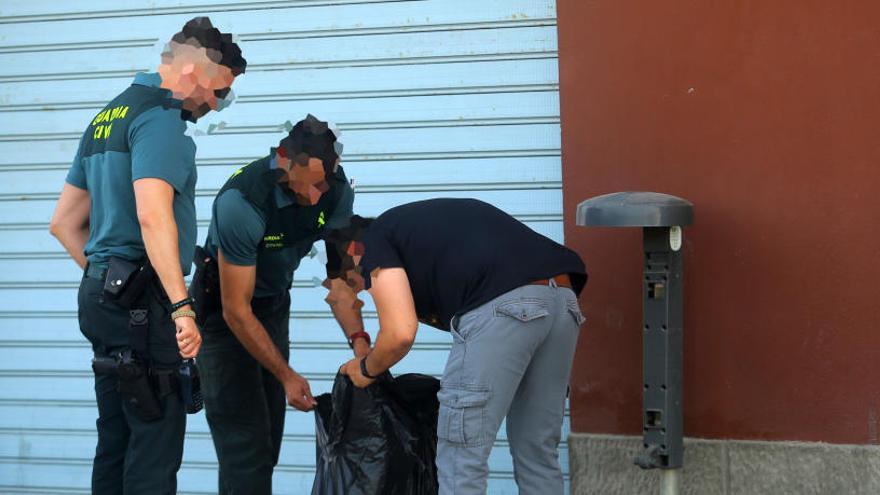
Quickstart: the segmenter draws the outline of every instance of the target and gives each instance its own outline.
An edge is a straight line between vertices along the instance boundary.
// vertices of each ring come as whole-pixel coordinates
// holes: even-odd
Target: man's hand
[[[303,411],[311,410],[316,403],[311,394],[307,381],[291,369],[286,359],[269,336],[265,328],[252,311],[251,304],[256,278],[256,265],[243,266],[229,263],[221,248],[218,252],[223,317],[237,339],[244,347],[261,365],[272,373],[283,384],[288,403],[297,409]]]
[[[360,361],[365,357],[357,357],[342,365],[339,371],[342,374],[348,376],[356,387],[360,388],[364,388],[375,382],[375,380],[366,377],[361,373],[360,366]]]
[[[185,359],[194,358],[198,353],[202,340],[200,333],[193,318],[182,316],[174,320],[176,328],[176,334],[180,355]]]
[[[284,380],[283,384],[288,404],[297,409],[304,412],[312,410],[317,405],[317,401],[313,397],[307,380],[296,372],[291,372],[290,376]]]

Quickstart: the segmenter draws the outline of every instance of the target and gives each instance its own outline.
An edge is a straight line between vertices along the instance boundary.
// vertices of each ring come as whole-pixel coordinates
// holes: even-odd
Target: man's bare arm
[[[332,278],[325,281],[324,286],[329,288],[329,292],[325,299],[331,309],[347,340],[353,333],[365,331],[361,310],[364,304],[357,296],[356,291],[341,278]],[[360,338],[354,341],[354,351],[356,356],[364,356],[369,352],[370,347],[366,340]]]
[[[153,178],[143,178],[133,182],[138,219],[147,255],[171,303],[186,299],[188,295],[180,263],[178,243],[178,230],[173,211],[174,188],[164,180]],[[196,357],[201,344],[201,336],[192,317],[182,317],[175,320],[178,344],[181,356],[185,358]],[[191,309],[189,304],[180,309]]]
[[[223,317],[235,336],[252,356],[284,385],[288,401],[293,406],[303,411],[310,410],[315,403],[306,380],[299,375],[292,369],[276,347],[262,324],[253,313],[251,306],[256,277],[256,266],[240,266],[227,262],[221,250],[218,250],[218,263],[220,276]]]
[[[187,292],[179,259],[178,230],[173,210],[174,189],[167,181],[154,178],[144,178],[133,181],[138,218],[145,247],[149,258],[171,302],[176,302],[187,298]]]
[[[413,345],[418,327],[418,322],[413,298],[407,275],[403,268],[376,268],[371,275],[371,287],[369,291],[376,305],[380,327],[374,348],[368,355],[368,372],[374,376],[389,369],[406,355]]]
[[[57,238],[64,248],[81,268],[85,268],[86,262],[84,251],[89,235],[90,193],[86,190],[65,182],[50,223],[50,233]]]

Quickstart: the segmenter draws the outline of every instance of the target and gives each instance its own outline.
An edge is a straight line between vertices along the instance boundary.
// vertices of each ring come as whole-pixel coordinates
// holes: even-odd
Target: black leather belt
[[[103,281],[105,279],[108,267],[106,264],[88,262],[85,271],[85,275],[90,278],[92,278]]]

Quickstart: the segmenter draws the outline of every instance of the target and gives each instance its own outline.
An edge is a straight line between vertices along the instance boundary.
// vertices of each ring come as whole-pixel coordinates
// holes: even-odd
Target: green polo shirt
[[[238,189],[227,189],[215,199],[214,211],[205,245],[207,251],[216,258],[218,249],[222,250],[224,259],[231,264],[242,266],[256,266],[256,276],[254,297],[262,297],[273,296],[289,289],[292,283],[294,273],[303,258],[311,251],[313,243],[304,241],[281,249],[259,250],[259,246],[266,232],[266,219],[259,209],[250,203]],[[340,201],[332,215],[326,222],[326,231],[347,226],[353,213],[354,192],[347,182]],[[273,191],[278,209],[290,206],[295,202],[293,194],[278,184]],[[269,166],[274,168],[274,161],[269,161]],[[289,210],[295,214],[296,208]]]
[[[89,238],[85,248],[85,255],[91,263],[106,263],[111,256],[140,261],[146,254],[136,210],[133,181],[144,178],[158,178],[174,187],[173,211],[178,230],[178,243],[181,267],[186,276],[190,271],[197,234],[194,194],[197,177],[195,158],[196,147],[192,139],[184,134],[186,126],[181,114],[180,101],[172,99],[170,91],[160,88],[161,78],[157,73],[138,73],[130,87],[118,96],[96,115],[84,133],[66,180],[69,184],[89,191],[91,204]]]

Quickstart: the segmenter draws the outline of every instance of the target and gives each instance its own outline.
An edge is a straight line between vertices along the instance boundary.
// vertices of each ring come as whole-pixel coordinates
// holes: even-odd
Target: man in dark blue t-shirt
[[[557,459],[567,386],[582,317],[577,298],[587,279],[583,262],[575,252],[535,232],[498,208],[474,199],[435,199],[402,205],[385,212],[370,225],[364,234],[360,266],[364,284],[376,303],[380,327],[373,350],[366,357],[352,359],[340,369],[358,386],[363,388],[405,356],[414,342],[418,321],[452,333],[453,342],[438,394],[439,403],[437,467],[441,494],[485,494],[488,475],[488,457],[501,422],[505,417],[517,484],[521,493],[563,494],[563,480]]]

